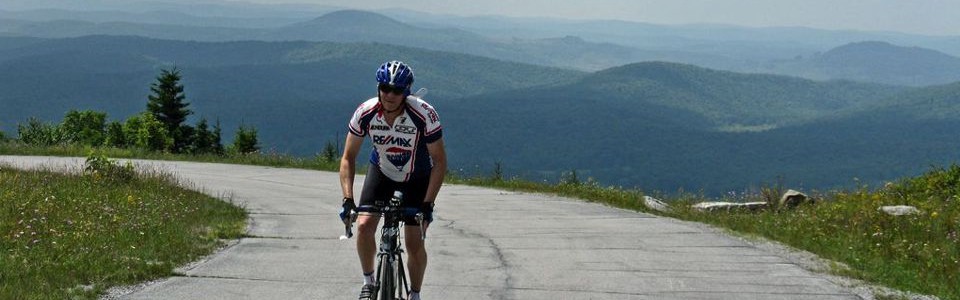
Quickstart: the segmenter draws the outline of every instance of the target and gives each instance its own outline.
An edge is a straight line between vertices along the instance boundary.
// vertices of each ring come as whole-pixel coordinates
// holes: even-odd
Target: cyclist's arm
[[[424,201],[429,202],[435,201],[443,181],[447,168],[447,164],[445,150],[442,137],[432,143],[427,144],[427,149],[433,163],[432,172],[431,170],[430,180]]]
[[[356,171],[356,159],[363,142],[363,137],[348,133],[346,139],[342,158],[341,158],[339,174],[340,174],[340,180],[343,196],[347,198],[354,198],[353,191],[354,179]]]

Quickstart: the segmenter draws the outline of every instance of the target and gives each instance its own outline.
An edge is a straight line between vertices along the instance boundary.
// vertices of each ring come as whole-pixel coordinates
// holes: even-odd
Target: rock
[[[880,210],[890,215],[897,216],[910,215],[919,214],[921,213],[916,207],[903,205],[899,205],[897,206],[886,206],[880,207],[879,211]]]
[[[715,211],[722,210],[726,211],[737,210],[747,210],[754,211],[766,208],[768,203],[764,202],[749,202],[745,203],[723,202],[702,202],[691,206],[695,209],[702,211]]]
[[[670,212],[671,208],[665,203],[658,199],[648,196],[644,196],[643,198],[645,206],[656,211],[665,212]]]
[[[808,196],[798,191],[790,189],[782,196],[779,203],[779,207],[784,208],[793,208],[804,203],[813,202],[812,200],[808,200]]]

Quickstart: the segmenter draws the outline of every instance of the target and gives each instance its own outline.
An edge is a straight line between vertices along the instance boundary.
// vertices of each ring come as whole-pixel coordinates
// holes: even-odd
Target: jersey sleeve
[[[375,111],[375,107],[371,107],[368,105],[360,105],[354,113],[350,120],[348,124],[348,128],[350,133],[360,137],[365,137],[368,133],[369,123],[371,119],[370,117]]]
[[[426,113],[425,124],[425,128],[424,141],[429,144],[434,142],[438,140],[442,137],[442,126],[440,122],[439,116],[434,108],[429,104],[425,102],[420,102],[420,108]]]

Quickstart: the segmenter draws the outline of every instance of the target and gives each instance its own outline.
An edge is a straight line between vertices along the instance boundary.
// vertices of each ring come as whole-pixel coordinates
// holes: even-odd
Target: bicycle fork
[[[399,240],[399,229],[395,227],[393,228],[385,228],[382,234],[382,238],[378,255],[377,280],[376,290],[380,293],[390,293],[390,295],[378,295],[373,299],[396,300],[405,300],[409,292],[409,285],[407,280],[405,266],[402,255],[404,251]]]

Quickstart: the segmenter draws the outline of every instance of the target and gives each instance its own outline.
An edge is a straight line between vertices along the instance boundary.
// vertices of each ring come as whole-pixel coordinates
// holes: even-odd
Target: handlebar
[[[398,210],[391,210],[392,208],[388,206],[386,207],[381,207],[369,205],[364,205],[356,208],[356,211],[350,219],[349,222],[345,222],[345,235],[340,238],[345,239],[342,237],[350,238],[353,236],[352,229],[352,224],[356,219],[357,212],[388,213],[392,211],[398,211],[401,217],[414,217],[420,225],[421,241],[426,239],[425,229],[426,230],[425,226],[422,226],[424,222],[424,216],[418,208],[404,207],[394,208]]]
[[[357,213],[358,212],[386,213],[392,211],[390,206],[384,207],[369,205],[363,205],[356,208]],[[420,213],[420,211],[418,208],[408,207],[399,207],[395,208],[401,213],[399,214],[404,217],[414,216]]]

